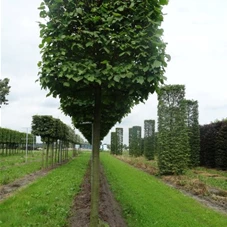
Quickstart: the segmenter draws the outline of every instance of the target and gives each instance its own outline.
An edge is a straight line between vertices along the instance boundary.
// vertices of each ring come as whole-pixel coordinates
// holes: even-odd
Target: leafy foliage
[[[149,160],[153,160],[154,159],[155,149],[155,120],[145,120],[144,123],[144,153],[145,157]]]
[[[186,113],[186,105],[184,101],[185,91],[185,85],[166,85],[161,88],[158,97],[158,145],[159,149],[158,160],[159,169],[161,174],[181,174],[186,169],[188,165],[189,151],[188,134],[186,122],[187,118]]]
[[[7,95],[9,95],[10,89],[11,87],[9,85],[9,79],[7,78],[2,79],[4,80],[0,79],[0,107],[1,109],[1,105],[4,104],[8,104],[8,100],[6,98]]]

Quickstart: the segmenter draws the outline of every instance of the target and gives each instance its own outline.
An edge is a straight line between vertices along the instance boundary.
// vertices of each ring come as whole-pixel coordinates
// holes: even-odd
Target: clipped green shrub
[[[189,153],[188,132],[186,122],[187,118],[186,113],[186,104],[184,100],[185,92],[185,85],[166,85],[161,88],[158,95],[158,145],[159,149],[158,158],[158,163],[160,174],[179,174],[183,173],[188,166],[189,157]]]
[[[192,167],[199,166],[200,152],[200,132],[198,116],[199,116],[198,109],[198,102],[193,100],[185,100],[186,104],[187,124],[188,129],[189,145],[190,149],[189,158],[189,165]]]
[[[145,120],[144,123],[144,155],[148,160],[152,160],[154,159],[155,149],[155,120]]]
[[[130,151],[129,150],[130,155],[137,157],[141,156],[142,154],[142,148],[141,131],[141,127],[139,126],[134,126],[130,129],[129,130],[129,141],[130,141],[129,145],[129,149]]]

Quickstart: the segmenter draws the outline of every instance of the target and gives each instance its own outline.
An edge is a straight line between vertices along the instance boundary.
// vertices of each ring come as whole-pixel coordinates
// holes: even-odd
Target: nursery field
[[[101,184],[106,185],[102,178],[107,178],[108,186],[101,187],[100,208],[100,218],[106,223],[99,225],[105,227],[119,226],[113,223],[117,219],[122,219],[115,214],[115,201],[109,200],[111,196],[111,190],[120,207],[119,215],[124,218],[125,225],[129,227],[146,227],[150,226],[169,227],[216,227],[225,226],[227,221],[227,215],[207,207],[176,189],[165,184],[162,179],[151,175],[120,160],[113,156],[106,153],[101,153],[101,162],[103,169],[101,176]],[[73,212],[80,212],[79,220],[83,223],[89,223],[90,187],[85,179],[89,180],[90,176],[87,171],[90,165],[88,165],[91,155],[89,151],[81,154],[67,163],[54,169],[25,187],[0,202],[0,227],[19,227],[42,226],[46,227],[55,226],[63,227],[70,226],[78,227],[72,214],[73,205],[76,198],[82,199],[81,204]],[[153,162],[147,162],[139,167],[143,167],[150,164],[153,169],[157,165]],[[33,163],[40,158],[37,154],[37,160],[34,156]],[[111,222],[107,218],[107,211]],[[142,159],[136,161],[142,163]],[[11,157],[11,164],[14,157]],[[83,217],[87,220],[82,221]],[[224,171],[222,176],[225,177]],[[7,162],[10,163],[10,158]],[[209,173],[214,175],[214,172]],[[21,160],[21,163],[25,165]]]
[[[52,226],[65,226],[68,214],[74,197],[78,192],[86,170],[90,154],[81,154],[79,157],[72,160],[70,162],[55,169],[45,176],[37,180],[24,189],[19,191],[9,198],[3,201],[0,205],[0,226],[3,227],[16,226],[14,227],[45,226],[49,227]]]
[[[43,166],[43,152],[41,151],[34,151],[36,152],[28,153],[27,159],[25,154],[17,154],[9,156],[6,156],[0,155],[0,172],[1,170],[0,179],[0,185],[4,185],[9,183],[28,174],[30,174],[41,169]],[[70,158],[72,157],[72,153],[70,150],[68,153],[68,157]],[[51,160],[49,157],[49,166],[51,166]]]
[[[101,157],[102,163],[104,167],[104,172],[115,196],[122,208],[123,215],[130,227],[139,227],[158,226],[162,227],[166,226],[171,227],[171,226],[188,227],[215,227],[226,226],[227,220],[227,215],[219,213],[202,205],[197,201],[182,193],[174,188],[167,185],[160,180],[119,160],[107,154],[103,154]]]

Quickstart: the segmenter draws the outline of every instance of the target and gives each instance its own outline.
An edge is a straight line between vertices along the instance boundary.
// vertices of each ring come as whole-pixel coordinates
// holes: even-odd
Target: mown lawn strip
[[[89,152],[81,155],[67,164],[60,167],[52,171],[46,176],[39,179],[23,190],[15,194],[15,195],[4,201],[0,205],[0,227],[8,227],[12,226],[19,227],[40,226],[44,227],[57,226],[64,226],[66,223],[67,217],[73,198],[78,192],[85,173],[90,156]]]
[[[153,226],[166,227],[164,226],[173,227],[215,227],[226,226],[227,220],[227,215],[223,215],[203,206],[198,202],[176,190],[166,185],[160,180],[141,171],[107,154],[102,154],[101,158],[104,168],[106,176],[110,184],[116,198],[121,205],[124,213],[124,215],[129,227],[144,227]]]

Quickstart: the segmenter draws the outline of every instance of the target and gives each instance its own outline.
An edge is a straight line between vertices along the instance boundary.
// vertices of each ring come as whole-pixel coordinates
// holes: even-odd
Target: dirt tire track
[[[111,227],[127,227],[127,226],[121,214],[121,209],[119,205],[114,198],[106,179],[104,175],[102,165],[100,168],[100,194],[99,215],[101,220],[107,223]],[[72,207],[70,216],[68,220],[70,227],[89,227],[90,211],[90,207],[91,203],[90,198],[91,194],[90,175],[90,165],[85,176],[83,184],[82,184],[80,193],[76,196]]]

